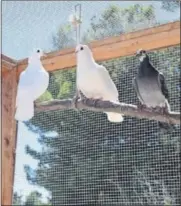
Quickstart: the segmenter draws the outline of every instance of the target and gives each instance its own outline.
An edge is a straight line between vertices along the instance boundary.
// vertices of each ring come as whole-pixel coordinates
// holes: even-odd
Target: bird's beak
[[[75,55],[76,54],[79,52],[79,48],[77,47],[75,51]]]
[[[47,56],[47,53],[43,52],[42,56],[45,57]]]

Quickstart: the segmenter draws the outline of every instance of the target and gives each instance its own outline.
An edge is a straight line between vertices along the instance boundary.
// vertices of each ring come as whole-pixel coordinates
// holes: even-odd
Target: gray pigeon
[[[153,67],[149,60],[149,57],[145,50],[141,49],[137,51],[136,56],[140,59],[140,63],[137,76],[133,79],[133,85],[136,92],[138,98],[139,98],[141,105],[140,107],[141,109],[145,107],[151,108],[160,112],[163,114],[168,113],[170,110],[170,106],[168,102],[169,100],[169,96],[168,89],[166,85],[165,79],[163,75],[163,74]],[[169,125],[164,123],[159,122],[159,126],[162,128],[167,129],[169,128]]]

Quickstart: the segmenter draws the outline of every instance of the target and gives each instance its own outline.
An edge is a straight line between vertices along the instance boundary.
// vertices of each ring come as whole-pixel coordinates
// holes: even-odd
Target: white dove
[[[27,121],[31,119],[34,115],[34,101],[40,97],[46,90],[48,86],[49,82],[49,75],[47,71],[44,68],[40,60],[41,56],[45,56],[45,55],[41,49],[36,49],[30,57],[29,56],[28,62],[28,66],[25,71],[23,71],[20,75],[19,82],[17,90],[16,103],[16,108],[15,119],[18,121]]]
[[[93,55],[91,51],[87,45],[81,45],[81,44],[76,47],[77,65],[77,93],[78,93],[82,92],[85,97],[92,99],[99,99],[103,101],[110,101],[115,103],[119,103],[118,95],[119,95],[116,87],[109,74],[109,73],[105,67],[96,63],[93,57]],[[108,120],[111,122],[122,122],[123,120],[123,115],[118,113],[105,112],[107,115]]]

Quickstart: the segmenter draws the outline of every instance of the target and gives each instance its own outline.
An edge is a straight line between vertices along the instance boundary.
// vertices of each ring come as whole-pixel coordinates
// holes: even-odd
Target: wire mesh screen
[[[16,155],[16,162],[14,186],[13,205],[117,205],[128,206],[133,205],[154,206],[175,206],[180,204],[180,126],[175,126],[170,132],[161,130],[156,121],[126,117],[123,123],[115,124],[108,122],[105,114],[88,111],[81,111],[68,110],[64,111],[47,111],[36,114],[33,119],[25,124],[19,122]],[[47,52],[76,46],[75,32],[68,22],[68,17],[78,2],[64,1],[2,1],[2,53],[17,59],[27,57],[34,47],[39,46]],[[99,1],[95,2],[86,1],[82,3],[82,11],[81,42],[85,43],[150,27],[180,19],[180,9],[178,1],[128,1],[121,2]],[[165,74],[170,95],[171,111],[179,111],[180,105],[180,46],[176,46],[149,53],[152,64]],[[137,72],[138,60],[133,56],[114,59],[100,63],[106,66],[119,92],[121,102],[133,104],[139,103],[131,82]],[[75,68],[67,69],[50,72],[50,81],[48,89],[38,101],[47,101],[53,99],[60,99],[73,98],[75,91]]]
[[[105,114],[88,111],[81,111],[68,110],[64,111],[49,111],[38,113],[31,121],[26,124],[30,131],[38,134],[38,141],[42,149],[35,149],[36,145],[31,144],[26,147],[26,153],[37,161],[37,165],[30,166],[27,161],[24,167],[27,179],[31,185],[37,186],[46,189],[49,193],[48,205],[139,205],[155,205],[159,206],[172,205],[172,206],[179,205],[180,199],[180,126],[176,126],[172,131],[167,132],[160,130],[156,121],[126,117],[123,123],[117,124],[108,122]],[[170,94],[170,99],[171,109],[175,111],[179,111],[180,89],[179,81],[180,65],[180,46],[173,47],[149,53],[152,62],[159,70],[163,72],[166,78]],[[134,56],[115,59],[101,63],[106,66],[118,88],[121,102],[136,104],[138,101],[132,86],[132,80],[137,72],[136,68],[138,61]],[[53,98],[58,99],[72,98],[75,91],[75,68],[57,71],[51,73],[50,84],[48,90],[40,99],[40,101],[48,100]],[[37,194],[31,195],[27,201],[36,204],[38,200],[43,201]],[[16,185],[21,178],[16,172],[15,177]],[[20,141],[17,146],[21,146]]]
[[[50,51],[75,46],[76,42],[75,38],[74,30],[68,22],[68,16],[74,11],[74,7],[77,3],[81,3],[82,7],[82,17],[81,36],[82,42],[89,42],[96,39],[101,39],[110,36],[114,36],[133,31],[165,23],[171,22],[176,20],[180,20],[180,10],[179,1],[94,1],[34,1],[2,1],[2,40],[3,38],[2,50],[3,54],[8,55],[13,58],[19,59],[28,57],[33,47],[39,47]]]

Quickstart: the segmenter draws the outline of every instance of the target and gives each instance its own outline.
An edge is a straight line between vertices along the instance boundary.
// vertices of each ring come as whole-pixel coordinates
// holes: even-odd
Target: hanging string
[[[75,4],[75,10],[76,24],[76,39],[77,45],[80,44],[81,36],[81,4],[77,4],[76,6]]]

